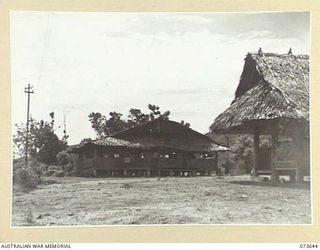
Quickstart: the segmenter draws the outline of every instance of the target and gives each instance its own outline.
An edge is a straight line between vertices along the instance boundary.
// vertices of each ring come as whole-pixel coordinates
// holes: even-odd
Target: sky
[[[148,104],[156,104],[163,111],[171,111],[170,119],[178,122],[182,120],[189,122],[193,129],[205,134],[216,117],[228,107],[233,99],[243,67],[245,55],[249,52],[257,52],[260,46],[263,51],[285,54],[292,48],[293,54],[309,54],[309,12],[239,13],[181,13],[69,12],[36,12],[12,11],[11,16],[11,66],[12,124],[26,123],[27,96],[24,92],[24,87],[30,84],[34,87],[34,92],[31,96],[30,114],[37,120],[50,120],[49,113],[55,112],[55,125],[56,133],[61,136],[65,117],[66,129],[69,136],[69,144],[79,143],[82,138],[96,137],[88,119],[88,113],[97,112],[107,115],[112,111],[120,112],[126,117],[130,108],[138,108],[148,113]]]

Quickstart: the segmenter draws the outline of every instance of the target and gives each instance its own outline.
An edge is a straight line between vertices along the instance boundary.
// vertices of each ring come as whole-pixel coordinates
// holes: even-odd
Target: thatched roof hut
[[[79,160],[76,167],[81,175],[108,176],[153,176],[170,175],[170,176],[186,174],[194,175],[197,173],[204,175],[209,173],[217,169],[218,157],[216,152],[228,150],[227,148],[217,144],[208,137],[193,130],[179,123],[158,118],[135,127],[124,130],[104,139],[84,142],[72,148],[72,152],[79,155]]]
[[[254,169],[256,175],[259,169],[259,164],[269,162],[273,178],[276,181],[278,173],[295,173],[298,180],[302,180],[303,175],[309,172],[308,154],[309,142],[309,56],[305,55],[292,55],[291,48],[288,54],[283,55],[271,53],[262,53],[261,48],[257,54],[248,54],[246,58],[240,81],[235,93],[235,98],[232,102],[229,108],[219,115],[209,129],[215,133],[245,133],[254,135],[254,150],[255,154]],[[279,144],[278,139],[278,135],[290,136],[293,140],[295,155],[296,159],[293,161],[279,161],[276,157],[276,151]],[[259,137],[261,134],[272,135],[272,148],[268,151],[263,152],[259,147]]]
[[[230,107],[218,116],[210,127],[211,131],[228,133],[233,132],[237,133],[242,132],[250,133],[252,126],[256,126],[263,121],[263,126],[260,126],[260,133],[264,133],[268,134],[273,128],[273,122],[269,120],[277,120],[285,129],[284,133],[290,133],[290,122],[294,120],[294,127],[298,121],[305,124],[309,123],[309,56],[303,55],[282,55],[271,53],[259,53],[257,54],[248,54],[245,59],[245,63],[241,78],[235,94],[235,98]]]

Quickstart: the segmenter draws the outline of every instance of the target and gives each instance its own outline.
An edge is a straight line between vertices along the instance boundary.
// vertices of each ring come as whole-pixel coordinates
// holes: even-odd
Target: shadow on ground
[[[247,181],[232,181],[229,183],[234,184],[252,186],[259,186],[276,187],[285,188],[300,189],[304,189],[309,190],[310,188],[310,184],[309,182],[299,183],[291,183],[287,182],[283,183],[277,183],[275,184],[269,181],[259,182],[253,181],[249,181],[245,180]]]

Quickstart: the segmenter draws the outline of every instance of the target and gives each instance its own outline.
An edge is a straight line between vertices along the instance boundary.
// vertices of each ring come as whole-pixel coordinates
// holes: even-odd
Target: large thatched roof
[[[208,137],[194,130],[179,123],[173,121],[162,119],[156,119],[135,127],[116,133],[113,137],[126,140],[134,143],[138,143],[142,145],[147,148],[169,149],[173,150],[177,150],[189,152],[204,152],[225,151],[229,150],[228,148],[218,144]]]
[[[248,54],[246,58],[244,67],[238,87],[236,91],[235,98],[230,107],[217,117],[211,127],[211,131],[218,132],[252,132],[253,127],[252,124],[259,124],[260,128],[264,126],[266,128],[271,125],[273,121],[298,122],[309,122],[309,56],[303,55],[294,55],[290,54],[282,55],[271,53],[260,53],[258,54]]]
[[[69,152],[77,153],[95,145],[100,147],[119,148],[124,148],[137,150],[146,149],[148,150],[153,149],[166,149],[190,152],[205,152],[226,151],[230,149],[216,143],[208,137],[191,129],[176,122],[162,119],[156,119],[132,128],[126,129],[115,134],[110,137],[104,139],[88,141],[71,147],[70,148]]]

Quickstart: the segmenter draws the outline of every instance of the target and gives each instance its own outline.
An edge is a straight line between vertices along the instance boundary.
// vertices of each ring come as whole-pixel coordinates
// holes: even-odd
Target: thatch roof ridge
[[[248,53],[245,62],[245,66],[241,78],[245,78],[244,74],[249,74],[245,71],[247,63],[253,63],[255,69],[259,76],[259,82],[252,84],[251,88],[245,85],[247,79],[241,79],[236,92],[236,97],[231,106],[216,118],[210,129],[217,132],[239,126],[245,122],[257,120],[267,120],[283,118],[295,119],[309,121],[309,55],[293,55],[289,54],[283,55],[272,53]],[[239,90],[240,84],[242,89]]]
[[[285,58],[288,57],[302,59],[308,59],[310,58],[309,55],[305,54],[297,54],[297,55],[285,53],[285,54],[274,53],[270,52],[266,52],[266,53],[264,52],[260,54],[255,52],[250,52],[246,55],[249,56],[247,55],[254,56],[258,56],[275,57],[281,57]]]

